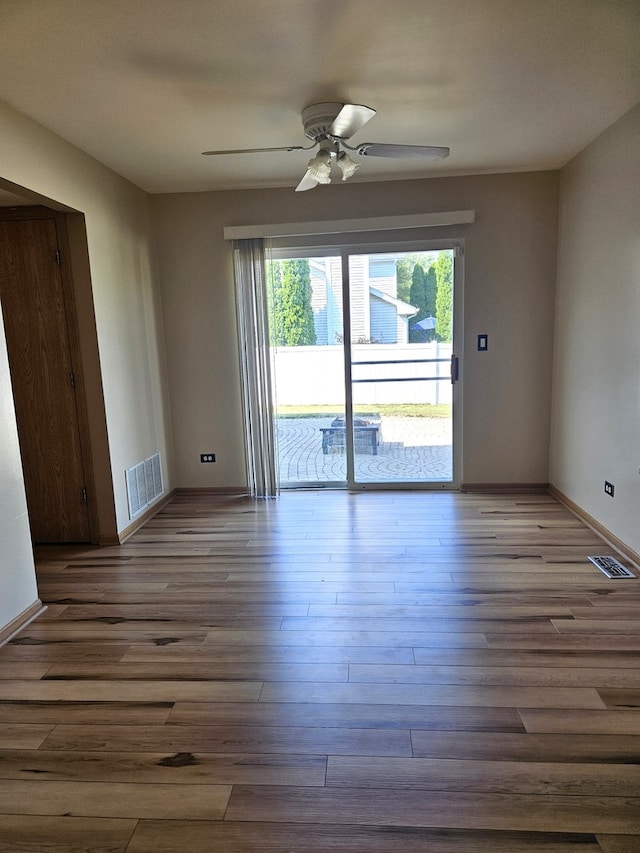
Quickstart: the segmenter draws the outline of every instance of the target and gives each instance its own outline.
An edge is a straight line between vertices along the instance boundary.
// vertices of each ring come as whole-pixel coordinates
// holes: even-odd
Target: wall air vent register
[[[130,519],[134,519],[146,509],[159,497],[163,494],[162,470],[160,454],[156,454],[126,470],[126,484]]]

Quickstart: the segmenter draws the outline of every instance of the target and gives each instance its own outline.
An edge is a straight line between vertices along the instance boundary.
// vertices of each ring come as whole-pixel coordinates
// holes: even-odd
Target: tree
[[[443,251],[439,255],[435,265],[435,271],[437,283],[436,302],[436,339],[443,342],[452,342],[453,326],[453,259],[451,251]]]
[[[273,262],[270,266],[268,278],[268,290],[270,313],[270,341],[272,346],[296,346],[315,345],[316,338],[313,311],[311,303],[312,291],[309,263],[308,259],[291,259]]]
[[[425,316],[430,317],[436,317],[436,312],[437,284],[437,279],[435,266],[431,265],[426,271],[425,276]]]
[[[282,325],[281,321],[282,311],[282,270],[280,261],[270,261],[267,265],[267,300],[269,319],[269,336],[271,346],[278,346],[282,336]]]
[[[415,258],[409,255],[406,255],[396,261],[397,283],[397,298],[410,304],[414,304],[410,302],[410,292],[412,281],[412,272],[415,265]]]
[[[418,263],[428,275],[429,268],[435,263],[436,257],[436,253],[432,251],[427,252],[413,252],[404,254],[396,260],[397,287],[396,298],[413,305],[410,296],[413,270]],[[426,316],[435,316],[433,311]]]
[[[419,309],[417,314],[410,321],[409,341],[420,343],[433,339],[433,330],[427,330],[411,328],[417,323],[427,317],[434,317],[436,308],[436,292],[437,284],[434,266],[429,266],[426,271],[420,262],[414,265],[412,276],[412,282],[408,302]]]
[[[425,308],[426,294],[426,277],[424,269],[420,263],[416,263],[413,268],[412,279],[409,296],[409,303],[419,309],[417,314],[410,319],[409,338],[409,343],[420,343],[426,341],[426,336],[424,330],[415,327],[416,324],[427,316]]]

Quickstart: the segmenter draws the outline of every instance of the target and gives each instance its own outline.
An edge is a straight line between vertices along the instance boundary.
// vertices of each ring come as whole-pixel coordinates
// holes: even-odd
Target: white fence
[[[427,344],[372,344],[354,345],[352,355],[353,403],[358,404],[417,403],[451,403],[450,362],[452,345],[432,342]],[[271,350],[276,403],[280,405],[309,405],[327,403],[341,404],[344,400],[344,354],[342,345],[329,346],[287,347]]]

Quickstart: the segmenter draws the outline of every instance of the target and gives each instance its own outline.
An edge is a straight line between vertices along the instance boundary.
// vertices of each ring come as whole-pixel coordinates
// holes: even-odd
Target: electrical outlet
[[[216,461],[216,457],[214,453],[207,453],[203,454],[200,454],[200,459],[201,463],[213,463]]]
[[[612,497],[614,496],[614,485],[608,481],[605,481],[604,486],[605,493]]]

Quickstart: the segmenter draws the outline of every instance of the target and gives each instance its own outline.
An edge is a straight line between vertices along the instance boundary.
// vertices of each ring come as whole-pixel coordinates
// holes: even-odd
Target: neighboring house
[[[350,273],[351,297],[351,336],[354,341],[363,340],[381,343],[408,343],[409,319],[417,314],[418,308],[397,298],[397,254],[385,254],[372,257],[361,255],[352,258]],[[317,345],[330,345],[342,340],[343,327],[341,258],[337,257],[310,258],[312,298]]]
[[[404,344],[408,342],[409,319],[416,315],[418,308],[381,291],[369,285],[370,307],[370,332],[369,337],[379,343],[395,343]]]
[[[325,345],[334,344],[341,340],[343,325],[342,286],[341,259],[337,257],[322,257],[318,258],[310,258],[310,271],[312,291],[312,306],[314,318],[317,345]]]

